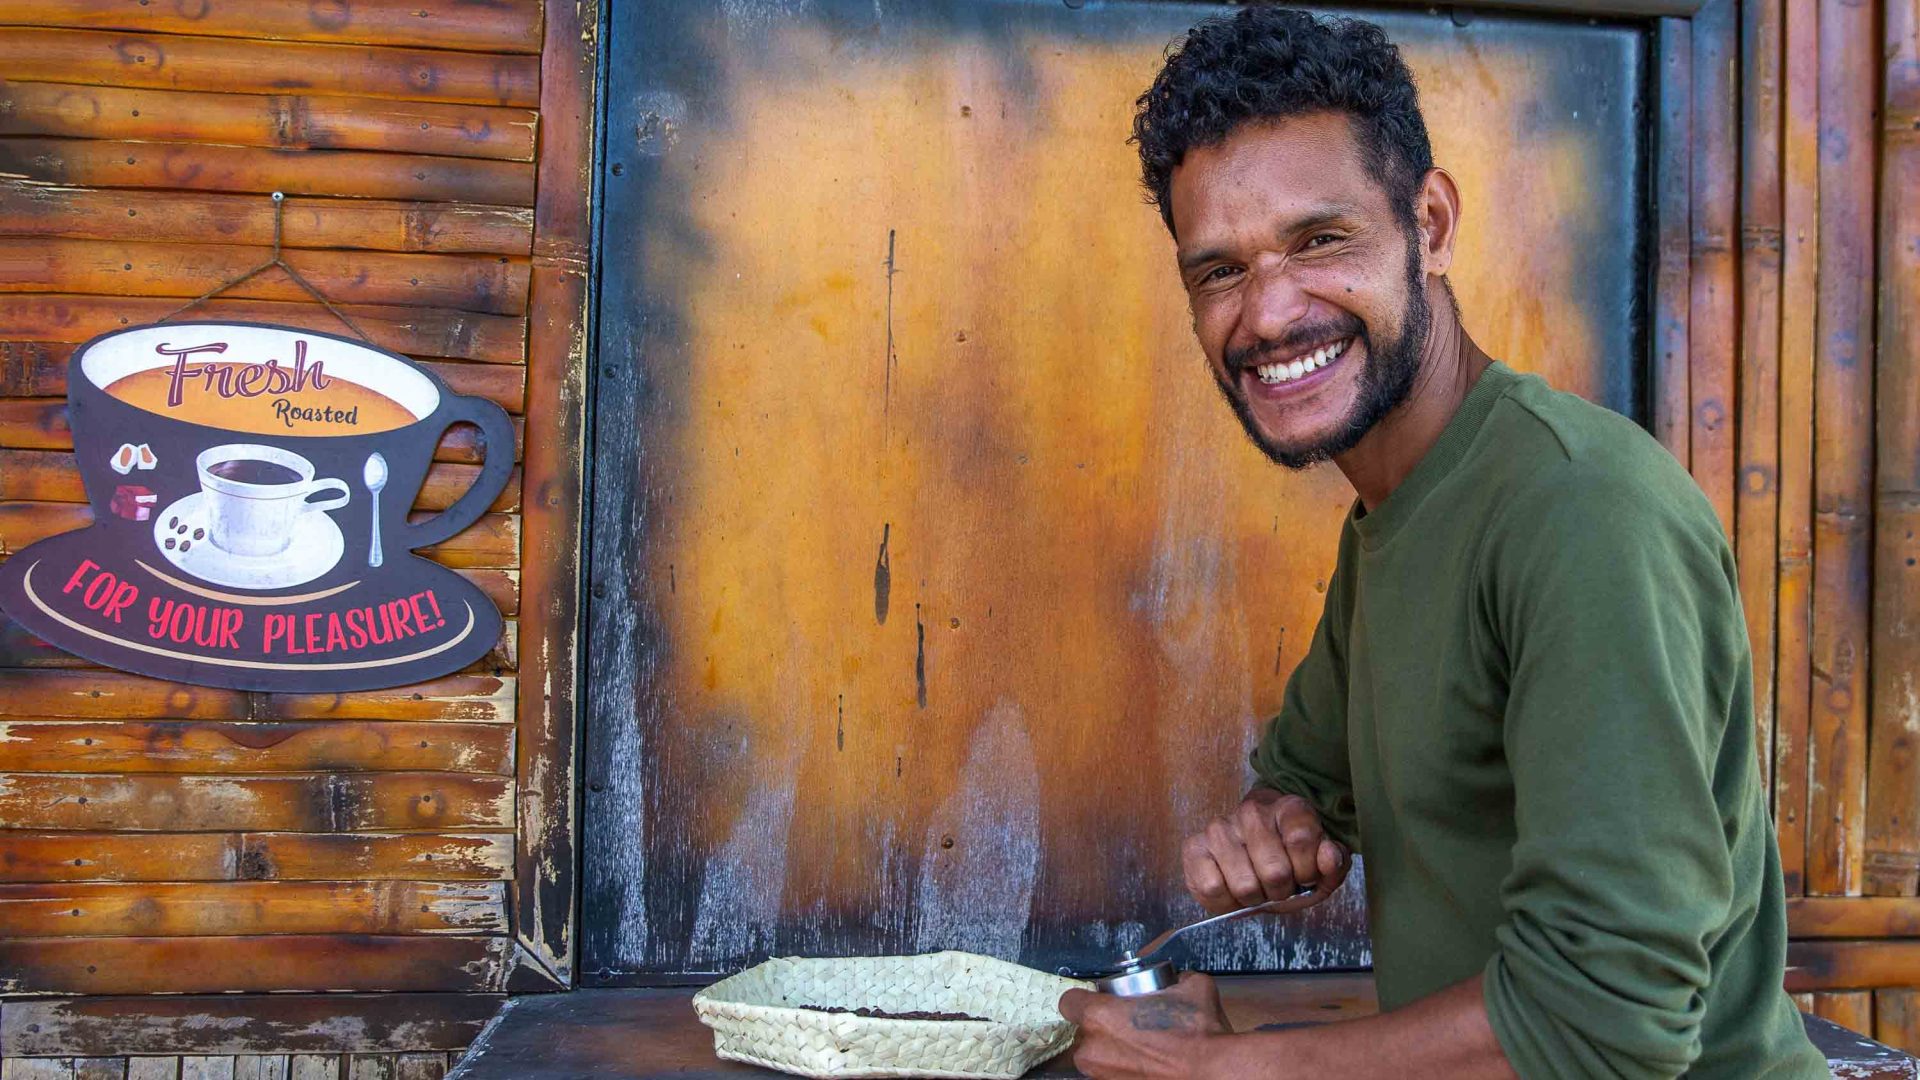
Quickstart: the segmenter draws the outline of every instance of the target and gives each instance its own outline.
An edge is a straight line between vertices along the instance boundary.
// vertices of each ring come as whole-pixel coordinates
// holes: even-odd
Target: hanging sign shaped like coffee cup
[[[182,321],[132,328],[100,335],[73,352],[68,373],[69,423],[94,522],[82,529],[42,539],[0,563],[0,608],[29,631],[59,647],[110,667],[200,685],[267,691],[340,691],[404,685],[458,669],[483,656],[498,640],[502,619],[491,601],[467,579],[413,551],[446,540],[475,522],[505,487],[513,465],[514,438],[507,414],[491,401],[451,393],[435,376],[402,356],[343,337],[282,326]],[[408,516],[438,443],[450,426],[476,424],[484,438],[485,460],[471,486],[443,511],[414,522]]]

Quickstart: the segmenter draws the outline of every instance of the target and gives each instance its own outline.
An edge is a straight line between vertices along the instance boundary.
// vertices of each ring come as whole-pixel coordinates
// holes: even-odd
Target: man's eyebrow
[[[1318,204],[1299,216],[1282,223],[1274,230],[1274,235],[1282,237],[1307,231],[1337,222],[1361,216],[1365,211],[1353,204],[1334,202]],[[1209,246],[1178,256],[1178,268],[1185,273],[1206,263],[1225,257],[1227,250],[1224,246]]]

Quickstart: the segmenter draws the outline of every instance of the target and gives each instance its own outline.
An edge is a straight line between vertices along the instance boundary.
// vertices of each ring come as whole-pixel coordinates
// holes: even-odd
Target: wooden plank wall
[[[1691,23],[1662,22],[1660,141],[1689,153],[1661,152],[1656,191],[1690,193],[1687,205],[1662,204],[1656,289],[1655,429],[1721,510],[1735,542],[1755,659],[1757,718],[1773,799],[1794,939],[1787,982],[1811,1011],[1910,1050],[1919,1050],[1920,892],[1920,468],[1920,214],[1911,203],[1920,182],[1920,24],[1915,0],[1712,0]]]
[[[360,0],[349,7],[280,0],[223,0],[150,6],[113,0],[8,0],[0,5],[0,556],[89,520],[65,416],[65,361],[76,344],[101,331],[154,319],[266,258],[274,229],[270,192],[284,191],[286,256],[381,344],[424,361],[457,392],[491,398],[509,411],[539,505],[524,510],[519,467],[487,518],[428,553],[481,586],[507,616],[504,636],[480,664],[426,684],[358,694],[291,695],[210,690],[103,671],[46,646],[0,616],[0,998],[5,1077],[438,1077],[509,990],[552,988],[570,980],[571,839],[572,553],[577,544],[579,398],[595,4],[564,5],[548,19],[539,0]],[[288,280],[270,273],[202,309],[210,315],[340,330]],[[483,450],[474,431],[457,429],[441,444],[416,510],[445,507],[476,474]],[[543,560],[530,582],[553,596],[522,616],[522,541]],[[397,995],[230,997],[231,993],[302,991],[406,991]],[[523,417],[536,409],[543,420],[528,440]]]

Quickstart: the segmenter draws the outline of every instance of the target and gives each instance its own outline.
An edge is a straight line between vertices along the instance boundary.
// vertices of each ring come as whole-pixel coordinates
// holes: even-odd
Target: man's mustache
[[[1237,369],[1281,358],[1290,358],[1313,346],[1334,340],[1351,337],[1362,337],[1365,333],[1365,324],[1355,316],[1296,328],[1279,338],[1263,340],[1238,349],[1230,349],[1224,353],[1225,364],[1230,369]]]

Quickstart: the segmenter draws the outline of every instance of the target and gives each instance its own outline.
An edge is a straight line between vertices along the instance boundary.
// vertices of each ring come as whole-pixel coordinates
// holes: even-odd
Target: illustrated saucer
[[[296,517],[289,546],[276,554],[260,556],[238,555],[221,549],[212,544],[204,492],[193,492],[154,515],[153,543],[159,554],[178,569],[213,584],[251,590],[275,590],[297,586],[313,580],[332,570],[344,554],[344,539],[338,526],[325,511],[302,512]]]

